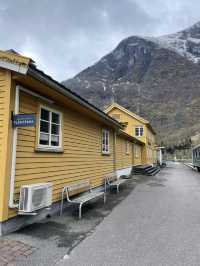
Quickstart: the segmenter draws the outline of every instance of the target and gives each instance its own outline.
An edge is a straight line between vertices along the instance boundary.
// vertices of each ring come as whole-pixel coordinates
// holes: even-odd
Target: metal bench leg
[[[106,193],[104,193],[104,205],[106,202]]]
[[[82,217],[82,203],[80,203],[79,208],[79,219],[83,218]]]
[[[64,199],[65,187],[62,191],[61,201],[60,214],[61,217],[63,210],[63,203]]]

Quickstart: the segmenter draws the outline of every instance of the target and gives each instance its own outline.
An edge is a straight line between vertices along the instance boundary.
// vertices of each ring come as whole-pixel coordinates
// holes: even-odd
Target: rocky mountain
[[[158,43],[160,45],[166,48],[171,49],[175,51],[181,55],[184,56],[195,63],[199,63],[200,59],[200,22],[198,22],[191,27],[187,29],[174,34],[163,36],[158,38],[154,38],[154,41]]]
[[[200,107],[200,22],[181,32],[156,38],[132,36],[122,40],[114,50],[92,66],[84,70],[73,78],[63,82],[67,87],[75,91],[92,103],[103,109],[113,101],[115,101],[127,108],[149,119],[158,132],[159,140],[168,146],[180,146],[188,141],[189,137],[200,130],[200,118],[199,120]]]

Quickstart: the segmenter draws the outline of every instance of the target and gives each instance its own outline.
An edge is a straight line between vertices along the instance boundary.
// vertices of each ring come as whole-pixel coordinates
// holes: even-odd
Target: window
[[[139,137],[143,136],[144,130],[143,126],[138,126],[136,127],[135,128],[135,136]]]
[[[125,153],[128,154],[129,154],[129,142],[127,140],[125,143]]]
[[[61,114],[58,112],[53,111],[47,108],[41,107],[40,112],[40,116],[39,135],[39,147],[45,148],[56,149],[61,148]]]
[[[104,129],[102,131],[102,153],[105,154],[109,154],[109,131]]]

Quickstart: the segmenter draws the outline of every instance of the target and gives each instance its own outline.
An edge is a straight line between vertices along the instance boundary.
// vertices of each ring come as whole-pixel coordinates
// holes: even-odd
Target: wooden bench
[[[117,191],[117,193],[119,193],[119,189],[120,185],[121,185],[127,181],[127,179],[125,179],[118,177],[116,173],[114,172],[110,174],[108,174],[105,178],[105,191],[107,190],[107,186],[113,188],[111,187],[115,187]]]
[[[86,181],[81,181],[73,184],[71,185],[65,186],[62,190],[61,206],[60,211],[60,215],[62,215],[63,207],[63,202],[65,197],[69,203],[74,204],[79,206],[79,219],[81,219],[82,215],[82,205],[93,199],[101,197],[103,197],[105,204],[106,199],[106,195],[104,191],[93,191],[89,180],[84,180]]]

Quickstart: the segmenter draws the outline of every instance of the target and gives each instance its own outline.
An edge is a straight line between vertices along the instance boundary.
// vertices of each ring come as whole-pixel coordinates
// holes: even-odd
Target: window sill
[[[102,155],[105,156],[110,156],[110,153],[108,153],[102,152]]]
[[[38,147],[34,150],[37,152],[46,152],[49,153],[47,152],[52,153],[64,153],[64,150],[61,148],[50,148]]]

